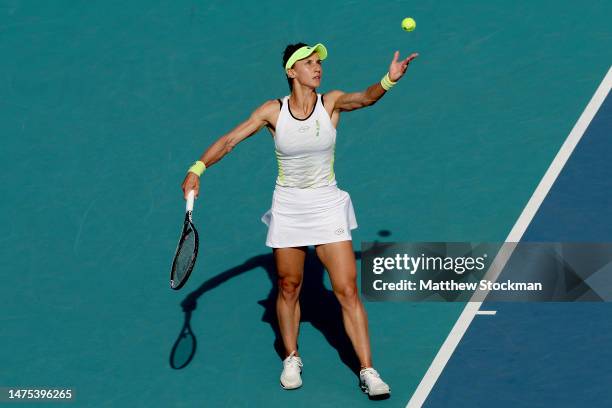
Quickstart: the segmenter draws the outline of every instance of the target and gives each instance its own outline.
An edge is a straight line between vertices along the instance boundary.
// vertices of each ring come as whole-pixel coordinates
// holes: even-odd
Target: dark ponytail
[[[307,46],[307,44],[300,42],[301,43],[287,45],[283,53],[283,61],[282,66],[284,71],[285,70],[285,66],[287,62],[293,53],[303,46]],[[290,91],[292,91],[293,87],[293,79],[287,76],[288,86],[289,84]]]

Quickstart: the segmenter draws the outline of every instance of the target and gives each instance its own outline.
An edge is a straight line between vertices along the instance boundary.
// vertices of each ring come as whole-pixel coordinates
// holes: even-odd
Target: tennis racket
[[[198,252],[199,241],[197,232],[192,221],[192,215],[195,192],[192,190],[188,193],[186,205],[186,212],[183,227],[172,265],[170,280],[170,285],[172,289],[177,290],[183,287],[187,281],[194,267]]]

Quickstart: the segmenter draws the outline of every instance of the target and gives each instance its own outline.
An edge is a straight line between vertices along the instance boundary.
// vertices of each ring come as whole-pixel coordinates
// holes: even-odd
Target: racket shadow
[[[273,254],[269,253],[256,256],[205,281],[198,288],[187,295],[181,303],[184,314],[184,324],[172,348],[170,355],[170,366],[175,369],[185,368],[195,356],[197,343],[196,337],[191,328],[190,323],[193,313],[197,308],[197,302],[200,297],[231,279],[235,278],[247,272],[261,268],[265,270],[271,284],[271,288],[266,299],[257,302],[263,307],[262,321],[269,324],[275,335],[274,348],[280,360],[284,359],[284,351],[276,314],[276,301],[278,293],[276,269]],[[324,285],[324,268],[313,249],[309,248],[306,258],[304,272],[304,278],[300,295],[301,323],[308,322],[323,335],[329,344],[336,349],[340,359],[354,374],[358,376],[360,364],[349,339],[344,329],[341,308],[333,292]],[[361,251],[355,251],[356,260],[361,260]]]

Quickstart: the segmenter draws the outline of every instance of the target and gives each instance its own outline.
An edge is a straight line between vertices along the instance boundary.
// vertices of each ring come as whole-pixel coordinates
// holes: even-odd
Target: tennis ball
[[[416,27],[416,23],[414,19],[410,17],[407,17],[403,19],[401,25],[403,30],[408,31],[408,32],[413,31]]]

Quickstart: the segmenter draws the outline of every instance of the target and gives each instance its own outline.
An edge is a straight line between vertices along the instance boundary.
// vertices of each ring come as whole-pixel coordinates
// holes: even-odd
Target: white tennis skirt
[[[271,209],[264,214],[261,219],[268,227],[266,246],[274,248],[294,247],[316,245],[347,240],[351,240],[351,230],[358,227],[352,203],[348,193],[340,189],[335,185],[316,188],[302,188],[284,187],[276,185],[274,192]]]

